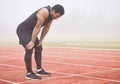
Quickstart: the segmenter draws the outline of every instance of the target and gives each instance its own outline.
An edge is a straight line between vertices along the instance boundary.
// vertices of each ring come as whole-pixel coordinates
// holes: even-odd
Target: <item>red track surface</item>
[[[78,49],[72,48],[53,48],[45,47],[43,51],[43,64],[44,69],[52,73],[52,76],[50,77],[42,77],[42,80],[26,80],[25,77],[26,69],[25,71],[24,56],[24,51],[22,47],[20,46],[1,46],[0,49],[0,84],[43,84],[120,84],[120,50],[106,50],[98,49],[86,49],[76,48]],[[36,66],[33,57],[33,70],[35,71]]]

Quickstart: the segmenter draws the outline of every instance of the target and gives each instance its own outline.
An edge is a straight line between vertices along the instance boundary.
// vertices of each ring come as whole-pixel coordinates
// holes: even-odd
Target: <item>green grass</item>
[[[66,41],[64,40],[65,41],[61,40],[62,41],[55,40],[57,41],[53,40],[55,41],[51,40],[52,41],[48,40],[50,41],[46,40],[43,42],[44,47],[45,46],[56,47],[71,47],[86,48],[97,48],[112,49],[120,49],[120,41],[114,41],[116,40],[110,41],[92,41],[94,40],[90,41],[86,41],[86,40],[81,41],[77,41],[73,40],[75,41],[69,40]],[[2,41],[1,40],[0,45],[19,45],[18,40],[14,40],[10,41]]]
[[[110,41],[112,42],[108,41],[109,42],[103,41],[104,42],[97,41],[99,42],[95,41],[83,41],[85,42],[81,41],[67,41],[61,42],[63,41],[59,42],[53,42],[55,41],[51,42],[46,41],[45,43],[44,41],[44,45],[47,46],[61,47],[74,47],[87,48],[103,48],[116,49],[120,49],[120,41],[118,42],[114,42]]]

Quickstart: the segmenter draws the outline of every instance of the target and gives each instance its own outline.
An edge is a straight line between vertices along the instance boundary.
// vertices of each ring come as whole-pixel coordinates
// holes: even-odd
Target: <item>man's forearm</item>
[[[34,43],[36,39],[39,32],[40,32],[40,28],[34,28],[32,35],[31,41]]]
[[[42,30],[40,38],[40,45],[42,42],[49,30],[50,26],[52,22],[52,19]]]
[[[49,28],[45,29],[46,28],[43,28],[40,38],[40,42],[42,42],[49,30]]]

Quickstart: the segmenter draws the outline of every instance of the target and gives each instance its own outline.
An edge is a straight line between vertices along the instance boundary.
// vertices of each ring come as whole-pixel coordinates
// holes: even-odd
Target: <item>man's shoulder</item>
[[[38,9],[37,16],[37,17],[41,17],[42,16],[46,18],[49,16],[49,10],[46,8],[45,7],[41,8],[39,11]]]

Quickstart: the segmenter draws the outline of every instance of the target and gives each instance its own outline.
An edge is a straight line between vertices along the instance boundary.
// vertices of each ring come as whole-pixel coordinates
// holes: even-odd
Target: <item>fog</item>
[[[16,33],[16,29],[19,23],[23,21],[24,20],[36,10],[44,6],[50,5],[51,7],[56,4],[60,4],[64,6],[65,10],[65,15],[58,19],[54,21],[52,25],[51,26],[50,30],[46,37],[47,40],[72,40],[76,41],[81,40],[113,40],[120,41],[120,0],[73,0],[75,1],[71,0],[0,0],[0,40],[3,41],[13,41],[13,39],[16,43],[18,39]]]

